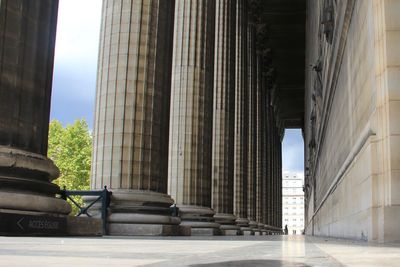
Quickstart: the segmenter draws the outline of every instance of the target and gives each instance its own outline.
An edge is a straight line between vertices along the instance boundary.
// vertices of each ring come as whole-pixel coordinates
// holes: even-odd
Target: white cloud
[[[56,48],[56,54],[55,58],[57,63],[62,64],[85,64],[89,61],[97,61],[100,25],[101,10],[102,4],[102,0],[61,0],[59,6]]]
[[[301,130],[295,130],[291,129],[285,131],[285,135],[282,146],[283,150],[282,156],[283,164],[283,171],[288,172],[303,173],[304,169],[304,148],[303,141],[301,133]]]
[[[102,0],[60,0],[58,18],[53,84],[52,111],[56,111],[58,117],[68,117],[64,115],[71,114],[70,108],[78,108],[70,105],[67,110],[65,103],[80,103],[84,102],[93,105],[96,86],[96,79],[99,38]],[[85,107],[86,109],[93,110],[93,107]]]

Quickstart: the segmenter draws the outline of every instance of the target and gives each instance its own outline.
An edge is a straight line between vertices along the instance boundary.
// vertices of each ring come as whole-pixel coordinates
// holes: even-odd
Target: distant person
[[[285,235],[288,235],[288,228],[286,223],[284,231]]]

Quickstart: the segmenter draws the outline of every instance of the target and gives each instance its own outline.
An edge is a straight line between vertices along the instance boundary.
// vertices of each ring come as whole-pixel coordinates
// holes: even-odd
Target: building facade
[[[398,193],[400,188],[400,134],[400,82],[399,78],[400,68],[400,2],[391,0],[327,0],[323,1],[308,1],[307,9],[306,66],[310,66],[306,71],[305,89],[306,101],[304,136],[305,136],[305,162],[306,234],[331,236],[379,242],[387,242],[400,240],[400,233],[398,225],[400,218],[400,198]]]
[[[287,226],[289,235],[299,235],[303,234],[304,230],[304,194],[303,190],[304,182],[304,176],[300,174],[284,172],[282,178],[282,224],[284,228]]]
[[[393,0],[103,0],[103,8],[97,85],[91,189],[107,187],[113,192],[108,220],[110,232],[116,234],[175,234],[179,224],[189,227],[192,232],[215,234],[222,230],[253,233],[282,231],[282,141],[285,128],[302,128],[305,145],[305,234],[349,238],[381,242],[400,241],[399,221],[400,217],[400,79],[400,1]],[[71,207],[56,196],[61,190],[51,182],[59,176],[58,168],[47,158],[47,141],[58,5],[58,0],[0,0],[0,210],[12,217],[21,214],[66,218]],[[180,210],[179,216],[172,216],[169,207],[175,203]]]
[[[273,72],[268,53],[258,43],[259,39],[266,34],[264,29],[257,26],[267,23],[258,11],[261,2],[242,0],[167,0],[148,0],[134,1],[104,0],[100,41],[93,154],[92,188],[97,190],[106,186],[113,192],[110,206],[109,233],[132,235],[143,233],[172,234],[171,229],[178,225],[190,228],[191,234],[258,234],[270,232],[281,232],[281,211],[280,188],[281,167],[280,152],[284,123],[275,112],[277,97],[272,91],[276,77],[266,74]],[[179,217],[169,217],[168,207],[175,203],[179,210]]]

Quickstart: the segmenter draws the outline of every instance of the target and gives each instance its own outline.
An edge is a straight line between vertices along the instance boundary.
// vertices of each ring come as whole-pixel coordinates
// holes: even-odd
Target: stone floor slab
[[[300,236],[216,236],[212,237],[121,237],[65,238],[4,237],[0,237],[0,266],[125,266],[285,266],[295,267],[310,266],[396,266],[400,260],[400,247],[396,245],[384,246],[338,240],[315,238]]]

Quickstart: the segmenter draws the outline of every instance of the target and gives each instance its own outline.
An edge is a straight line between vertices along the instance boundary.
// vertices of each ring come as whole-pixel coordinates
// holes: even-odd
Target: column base
[[[220,229],[214,228],[191,228],[191,236],[218,236],[222,235],[222,231]]]
[[[154,224],[133,224],[109,223],[108,226],[108,234],[115,236],[190,236],[190,228],[178,225]]]
[[[254,234],[254,233],[251,228],[241,228],[242,235],[249,236],[255,235]]]
[[[202,236],[221,235],[220,224],[215,222],[214,216],[214,212],[212,209],[207,207],[197,206],[179,205],[179,214],[182,220],[181,225],[184,226],[190,227],[191,231],[191,235],[198,236]]]
[[[101,236],[104,234],[103,231],[103,222],[102,220],[97,218],[85,217],[67,216],[67,235],[70,236]]]
[[[22,150],[0,146],[0,209],[11,210],[17,211],[17,213],[23,213],[28,215],[34,213],[37,215],[49,216],[68,215],[71,211],[71,207],[66,201],[55,197],[60,191],[58,186],[51,182],[59,176],[59,171],[52,161],[46,157],[38,154],[32,153]]]
[[[250,227],[249,226],[249,220],[246,218],[237,218],[236,220],[236,224],[239,228],[240,226],[240,232],[239,230],[238,235],[252,235],[252,232]]]
[[[232,214],[230,214],[218,213],[214,215],[215,222],[220,224],[221,235],[225,235],[230,236],[238,235],[238,231],[240,231],[240,227],[236,225],[236,218],[237,217]]]
[[[250,220],[249,225],[250,228],[253,233],[253,235],[260,235],[260,232],[258,228],[258,223],[255,221],[251,221]]]
[[[238,230],[221,230],[221,234],[224,236],[234,236],[241,235],[240,229]]]
[[[8,191],[4,191],[0,189],[0,209],[13,210],[19,213],[43,215],[53,216],[62,215],[67,215],[71,212],[71,208],[69,204],[64,200],[59,198],[49,196],[45,196],[32,193],[14,191],[16,192]]]
[[[270,235],[281,235],[283,234],[283,230],[280,228],[272,226],[265,224],[264,229],[265,227],[265,229],[268,233]]]
[[[188,235],[188,231],[183,227],[178,227],[182,220],[178,217],[171,216],[170,206],[174,203],[172,198],[166,194],[151,191],[137,190],[125,190],[119,189],[117,190],[111,190],[112,194],[107,221],[107,232],[109,235],[128,236],[158,236],[181,235]],[[100,217],[100,206],[96,205],[88,212],[97,217]],[[92,201],[94,197],[84,197],[87,203]]]
[[[265,224],[259,223],[258,226],[258,230],[260,231],[260,235],[267,235],[267,230],[265,228]]]
[[[15,236],[101,236],[103,233],[102,220],[93,218],[79,217],[59,215],[51,215],[34,212],[24,212],[2,209],[0,212],[0,235]]]
[[[67,236],[67,216],[51,215],[41,213],[29,212],[23,212],[10,210],[0,209],[0,235],[17,236]]]

